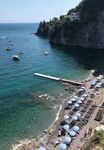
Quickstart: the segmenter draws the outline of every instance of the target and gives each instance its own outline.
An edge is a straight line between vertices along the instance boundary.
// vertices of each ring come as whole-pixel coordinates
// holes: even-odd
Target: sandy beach
[[[81,115],[81,117],[80,121],[76,121],[76,125],[80,127],[80,131],[79,132],[72,140],[69,146],[69,149],[74,150],[80,150],[85,142],[86,142],[86,140],[92,136],[94,129],[102,122],[99,122],[95,120],[94,119],[99,109],[99,105],[102,103],[104,95],[104,88],[100,88],[100,86],[98,90],[95,90],[94,97],[90,97],[92,92],[93,92],[94,88],[90,88],[91,84],[96,78],[92,76],[89,77],[91,78],[89,78],[83,82],[83,85],[86,84],[85,91],[86,96],[87,94],[87,99],[83,103],[78,110],[78,111]],[[60,124],[62,122],[65,115],[69,115],[70,118],[72,117],[70,114],[72,110],[71,109],[67,109],[67,111],[65,108],[67,105],[68,100],[72,98],[73,96],[78,95],[78,90],[76,90],[76,92],[72,94],[72,95],[69,99],[69,96],[62,100],[62,104],[60,105],[59,110],[56,117],[54,122],[52,124],[48,129],[44,130],[43,134],[36,139],[23,141],[16,145],[14,145],[13,150],[38,150],[39,148],[40,143],[42,143],[47,150],[53,150],[51,149],[58,150],[59,150],[59,144],[62,143],[63,143],[65,136],[68,136],[68,133],[64,136],[58,136]],[[92,130],[91,134],[84,138],[86,131],[91,128]],[[89,118],[88,119],[87,123],[83,125],[83,123],[81,126],[81,120],[86,119],[87,116]],[[90,111],[92,107],[93,109],[89,117],[88,116],[88,114]],[[85,108],[86,109],[84,113],[82,113],[83,108]],[[59,141],[59,143],[55,145],[55,141]],[[102,78],[100,82],[99,80],[98,83],[102,82],[103,80]],[[68,123],[70,123],[71,118],[70,120],[69,118]]]

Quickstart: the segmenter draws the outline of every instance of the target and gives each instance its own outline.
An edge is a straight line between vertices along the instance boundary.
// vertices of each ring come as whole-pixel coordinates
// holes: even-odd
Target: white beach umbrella
[[[87,94],[83,94],[83,97],[86,98],[87,96]]]
[[[64,142],[67,146],[68,145],[71,143],[71,137],[69,136],[67,137],[65,137]]]
[[[101,76],[97,77],[97,81],[101,81],[103,79],[100,77]]]
[[[96,88],[100,88],[101,87],[101,83],[97,83],[95,87]]]
[[[81,105],[78,104],[76,103],[73,105],[77,108]]]
[[[72,118],[72,120],[77,121],[78,119],[79,118],[75,115],[73,115]]]
[[[74,114],[78,117],[81,117],[81,114],[78,112],[77,112]]]
[[[80,104],[83,102],[80,100],[78,100],[77,103]]]
[[[66,150],[67,146],[66,144],[62,143],[59,145],[59,149],[62,150]]]
[[[100,87],[102,83],[99,83],[96,85]]]
[[[85,90],[87,88],[83,86],[80,88]]]
[[[69,129],[69,125],[64,125],[63,127],[65,131],[68,131]]]
[[[102,80],[104,76],[103,75],[99,75],[99,76]]]
[[[60,141],[56,140],[55,139],[54,144],[58,144],[59,142]]]
[[[76,132],[74,132],[73,130],[69,132],[69,133],[71,137],[75,137],[76,136]]]
[[[39,149],[40,150],[46,150],[46,148],[41,146]]]
[[[94,81],[92,81],[91,84],[91,86],[95,86],[96,82]]]
[[[68,103],[66,104],[71,105],[72,103],[72,101],[70,100],[66,102]]]
[[[74,99],[78,99],[78,96],[74,95],[76,96],[73,96]]]
[[[79,91],[82,92],[85,90],[81,88],[80,87]]]
[[[81,88],[80,90],[79,88],[79,92],[84,92],[85,90]]]
[[[74,132],[79,132],[79,129],[81,129],[77,126],[75,126],[72,128]]]
[[[75,98],[71,98],[71,101],[74,102],[77,100]]]
[[[66,120],[70,118],[68,117],[70,116],[66,115],[64,116],[64,120]]]
[[[85,101],[85,98],[84,97],[80,97],[80,101]]]
[[[97,81],[97,79],[95,79],[90,82],[92,83],[96,83]]]

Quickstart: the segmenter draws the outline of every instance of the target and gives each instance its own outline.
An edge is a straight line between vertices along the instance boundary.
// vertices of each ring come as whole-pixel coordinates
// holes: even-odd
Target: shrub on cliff
[[[36,34],[40,36],[47,37],[48,36],[49,28],[49,24],[48,26],[47,22],[43,21],[44,22],[40,22],[39,27]]]
[[[93,142],[95,144],[97,144],[103,146],[104,149],[104,131],[102,130],[98,131],[95,131],[93,139],[92,143]]]

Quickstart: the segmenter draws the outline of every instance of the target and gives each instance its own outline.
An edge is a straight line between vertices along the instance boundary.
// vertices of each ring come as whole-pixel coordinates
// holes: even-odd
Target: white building
[[[78,20],[76,21],[80,21],[80,16],[78,12],[73,12],[69,15],[68,15],[70,19],[72,22]]]

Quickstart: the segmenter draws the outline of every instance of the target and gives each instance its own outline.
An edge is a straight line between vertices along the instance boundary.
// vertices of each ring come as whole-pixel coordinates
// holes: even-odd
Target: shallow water
[[[93,57],[90,50],[86,55],[86,50],[78,48],[64,47],[54,46],[50,45],[46,39],[42,39],[30,33],[35,32],[39,24],[0,24],[0,150],[8,150],[10,147],[10,145],[15,143],[19,140],[26,138],[32,138],[40,134],[45,129],[49,126],[54,119],[57,111],[55,108],[51,109],[48,108],[45,102],[39,101],[38,96],[42,94],[47,93],[52,96],[56,97],[59,93],[63,92],[65,87],[59,83],[55,81],[51,81],[47,79],[43,79],[38,77],[33,77],[33,73],[37,72],[64,78],[69,79],[73,79],[82,80],[86,78],[89,74],[89,70],[97,67],[101,67],[102,63],[103,55],[101,60],[99,55]],[[12,60],[12,55],[17,54],[21,50],[23,51],[23,55],[20,56],[20,61],[16,62]],[[46,49],[50,54],[45,57],[44,52]],[[5,48],[9,46],[11,47],[11,51],[6,51]],[[52,105],[51,101],[48,105]],[[57,101],[53,104],[56,105]],[[11,43],[12,41],[13,45]],[[100,53],[103,54],[103,52]]]

